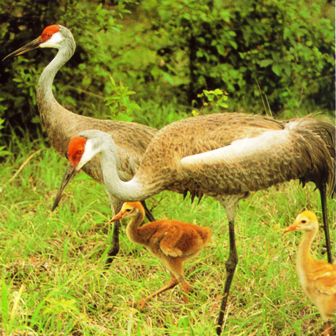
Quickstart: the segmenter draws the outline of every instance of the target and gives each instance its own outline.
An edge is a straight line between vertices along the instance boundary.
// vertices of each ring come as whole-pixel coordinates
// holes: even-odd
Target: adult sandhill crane
[[[158,131],[147,148],[140,165],[133,178],[126,182],[121,180],[116,169],[117,159],[116,145],[110,135],[97,130],[85,131],[70,141],[78,144],[69,152],[70,172],[79,170],[99,153],[104,182],[109,193],[120,199],[132,201],[144,199],[165,189],[184,193],[189,192],[200,197],[204,194],[211,196],[218,200],[226,209],[229,225],[230,251],[226,264],[227,276],[224,288],[224,293],[218,318],[217,334],[221,334],[224,315],[231,284],[238,260],[235,241],[234,224],[236,206],[239,200],[248,196],[249,192],[269,187],[269,186],[293,179],[298,179],[303,183],[313,181],[321,192],[322,210],[326,212],[326,187],[333,191],[335,186],[335,133],[335,127],[328,123],[308,118],[304,118],[286,122],[282,122],[260,116],[237,113],[222,113],[190,118],[175,122]],[[331,260],[331,252],[327,220],[324,227],[327,241],[328,256]]]
[[[157,220],[140,226],[144,219],[145,214],[143,206],[140,202],[125,202],[122,207],[119,213],[114,216],[111,221],[121,220],[122,218],[131,217],[126,229],[127,236],[130,240],[146,247],[156,256],[159,258],[171,274],[171,280],[161,288],[150,295],[142,299],[139,303],[139,308],[144,308],[147,302],[154,297],[165,291],[174,287],[179,284],[184,293],[188,294],[192,286],[184,279],[183,263],[187,260],[196,255],[209,241],[211,237],[211,231],[209,228],[173,220]],[[185,296],[183,301],[187,302],[187,297]]]
[[[298,249],[296,264],[297,271],[301,285],[305,293],[318,308],[323,320],[325,321],[325,329],[323,335],[332,335],[332,331],[331,320],[332,316],[336,311],[336,265],[320,260],[316,260],[311,254],[311,247],[318,231],[318,221],[316,216],[312,211],[305,210],[297,216],[293,224],[285,229],[285,232],[295,231],[299,230],[304,231],[304,235]]]
[[[76,45],[72,34],[70,30],[63,26],[57,24],[47,26],[42,32],[40,36],[6,56],[3,60],[12,56],[16,56],[37,48],[55,48],[59,50],[54,58],[43,71],[39,79],[37,87],[37,103],[42,122],[51,144],[60,154],[65,155],[69,140],[72,136],[83,130],[92,128],[104,131],[112,135],[117,146],[118,156],[118,171],[122,179],[129,180],[134,174],[139,164],[141,158],[147,146],[151,140],[156,130],[150,127],[136,123],[130,122],[123,122],[107,120],[101,120],[76,114],[68,110],[58,103],[53,94],[52,90],[52,86],[55,76],[59,70],[74,54]],[[102,183],[102,178],[100,166],[97,160],[93,160],[83,168],[85,172],[96,180]],[[118,233],[119,231],[119,221],[114,224],[113,245],[109,252],[107,262],[112,262],[112,257],[118,253],[119,247]],[[115,214],[120,210],[122,203],[118,198],[111,197],[111,204]],[[150,221],[154,219],[147,210]],[[58,199],[52,208],[56,208]]]

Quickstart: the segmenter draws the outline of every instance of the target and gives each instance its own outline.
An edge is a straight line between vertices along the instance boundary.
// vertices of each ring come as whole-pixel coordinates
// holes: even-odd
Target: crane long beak
[[[57,207],[61,199],[62,195],[63,192],[66,186],[73,178],[76,174],[76,167],[70,166],[69,166],[63,177],[59,190],[55,198],[51,211],[54,211]]]
[[[21,55],[27,52],[35,49],[38,48],[41,43],[41,41],[40,37],[37,38],[33,40],[34,41],[29,42],[16,50],[12,52],[3,58],[2,61],[3,61],[10,57],[15,56]]]

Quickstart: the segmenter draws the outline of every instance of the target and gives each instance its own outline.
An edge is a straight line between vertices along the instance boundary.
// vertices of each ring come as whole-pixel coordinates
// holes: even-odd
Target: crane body
[[[158,131],[147,148],[142,161],[133,178],[127,181],[120,180],[117,169],[117,148],[111,136],[98,130],[83,131],[70,140],[68,156],[71,165],[67,174],[80,170],[94,157],[99,156],[105,184],[109,193],[120,199],[131,201],[142,200],[163,190],[170,190],[182,193],[190,192],[192,196],[208,195],[218,200],[226,210],[229,224],[230,252],[226,263],[227,277],[224,287],[224,293],[218,318],[217,334],[221,333],[228,296],[238,259],[235,240],[234,223],[236,207],[240,199],[247,197],[250,192],[266,188],[272,185],[298,178],[303,184],[312,181],[320,189],[333,191],[335,186],[335,127],[328,123],[310,118],[305,118],[283,122],[261,116],[238,113],[221,113],[190,118],[173,123]],[[327,221],[324,226],[327,241],[328,255],[332,259]]]

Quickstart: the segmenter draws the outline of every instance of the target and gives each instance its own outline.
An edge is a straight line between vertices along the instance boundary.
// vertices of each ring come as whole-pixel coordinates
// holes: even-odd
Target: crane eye
[[[126,212],[131,212],[131,209],[125,209]]]

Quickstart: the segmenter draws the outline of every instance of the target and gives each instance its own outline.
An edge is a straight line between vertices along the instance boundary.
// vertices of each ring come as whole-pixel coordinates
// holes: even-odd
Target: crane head
[[[68,145],[67,156],[71,166],[76,168],[77,171],[81,169],[81,168],[84,164],[79,165],[81,162],[83,155],[86,151],[85,152],[86,148],[87,138],[86,138],[82,136],[76,136],[72,138],[71,138]]]
[[[70,164],[62,180],[62,182],[58,192],[56,196],[52,207],[52,211],[57,207],[60,201],[63,191],[68,183],[70,182],[77,172],[81,170],[84,165],[90,161],[99,153],[104,150],[107,144],[112,144],[112,149],[114,144],[113,140],[109,134],[98,130],[86,130],[71,138],[68,145],[67,152],[67,157]]]
[[[139,213],[141,213],[144,218],[145,214],[145,211],[141,203],[142,202],[124,202],[121,209],[110,221],[111,222],[117,221],[123,218],[130,217],[137,215]]]
[[[85,147],[87,142],[86,138],[82,136],[76,136],[71,138],[68,145],[67,158],[70,164],[64,175],[58,192],[56,196],[52,207],[52,211],[54,211],[58,205],[61,199],[62,194],[65,188],[72,179],[85,163],[82,163],[82,158],[85,151]]]
[[[316,216],[312,211],[306,210],[305,210],[298,215],[295,220],[294,223],[285,229],[285,233],[292,231],[299,231],[297,230],[304,231],[310,231],[314,230],[318,228],[318,220]]]
[[[55,48],[59,49],[61,43],[65,38],[62,32],[63,26],[56,24],[45,27],[41,34],[35,39],[7,55],[1,60],[4,60],[10,57],[15,56],[21,55],[31,50],[38,48]]]

